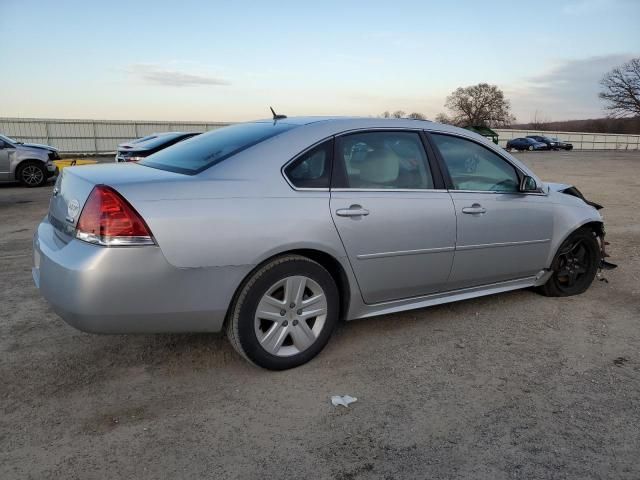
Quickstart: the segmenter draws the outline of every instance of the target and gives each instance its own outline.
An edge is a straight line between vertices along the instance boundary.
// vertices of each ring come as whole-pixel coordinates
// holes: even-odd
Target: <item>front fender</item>
[[[603,225],[603,219],[599,212],[594,208],[586,204],[581,200],[574,197],[566,196],[577,201],[575,205],[559,204],[554,204],[554,226],[552,240],[546,264],[547,268],[550,268],[556,253],[564,241],[575,231],[587,224],[595,222]],[[564,195],[559,192],[558,195]]]

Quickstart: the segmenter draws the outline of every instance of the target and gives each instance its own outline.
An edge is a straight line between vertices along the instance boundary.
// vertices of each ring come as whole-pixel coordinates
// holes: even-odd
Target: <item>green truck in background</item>
[[[484,126],[466,126],[465,129],[472,131],[481,135],[493,141],[498,146],[498,133],[488,127]]]

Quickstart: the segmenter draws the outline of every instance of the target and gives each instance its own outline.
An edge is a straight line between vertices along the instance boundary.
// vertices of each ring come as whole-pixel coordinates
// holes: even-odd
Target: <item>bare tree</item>
[[[604,76],[600,83],[604,90],[599,93],[599,97],[607,102],[606,110],[608,110],[611,117],[617,117],[640,116],[640,58],[635,58],[624,64],[613,69]]]
[[[406,114],[405,113],[405,112],[401,110],[396,110],[398,111],[393,112],[392,117],[397,119],[402,118],[404,118]]]
[[[507,126],[515,119],[511,114],[510,109],[510,102],[504,97],[504,93],[496,86],[485,83],[481,83],[476,85],[457,89],[446,99],[445,105],[452,113],[451,123],[462,126],[494,126],[496,127]]]
[[[389,111],[384,111],[381,115],[382,118],[391,118],[391,115]]]
[[[426,120],[426,116],[424,114],[416,112],[413,112],[409,114],[408,113],[407,118],[417,120]]]
[[[536,109],[533,115],[533,117],[530,123],[531,128],[538,130],[545,130],[548,126],[551,121],[549,117],[545,117],[543,113]]]
[[[444,113],[440,113],[436,115],[435,120],[436,122],[444,124],[451,124],[453,123],[450,117],[449,117]]]

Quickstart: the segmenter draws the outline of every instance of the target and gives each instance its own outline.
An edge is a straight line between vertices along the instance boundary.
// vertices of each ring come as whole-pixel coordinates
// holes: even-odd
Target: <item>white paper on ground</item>
[[[352,403],[357,401],[357,398],[349,396],[350,395],[345,395],[341,396],[332,396],[331,398],[331,402],[333,406],[336,406],[341,405],[345,407],[347,407]]]

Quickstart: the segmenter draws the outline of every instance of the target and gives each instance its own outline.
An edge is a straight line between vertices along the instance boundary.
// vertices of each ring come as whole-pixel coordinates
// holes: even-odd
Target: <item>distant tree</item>
[[[435,120],[436,122],[444,124],[452,124],[452,120],[444,113],[440,113],[436,115]]]
[[[406,114],[405,113],[405,112],[401,110],[396,110],[398,111],[393,112],[392,117],[397,119],[402,118],[404,118]]]
[[[504,93],[497,86],[481,83],[476,85],[457,89],[446,99],[445,105],[452,113],[451,123],[462,126],[472,125],[501,127],[510,125],[515,120],[510,111],[510,102],[504,97]]]
[[[409,114],[408,113],[407,118],[417,120],[426,120],[426,116],[421,113],[415,112],[413,112]]]
[[[542,112],[541,112],[536,109],[533,115],[533,118],[530,123],[531,128],[538,130],[544,130],[548,128],[548,124],[552,121],[548,117],[544,116]]]
[[[391,115],[389,111],[386,111],[381,114],[382,119],[383,118],[391,118]]]
[[[617,117],[640,116],[640,58],[635,58],[624,64],[613,69],[604,76],[600,83],[603,89],[599,94],[599,97],[607,102],[606,109],[608,110],[611,117]]]

